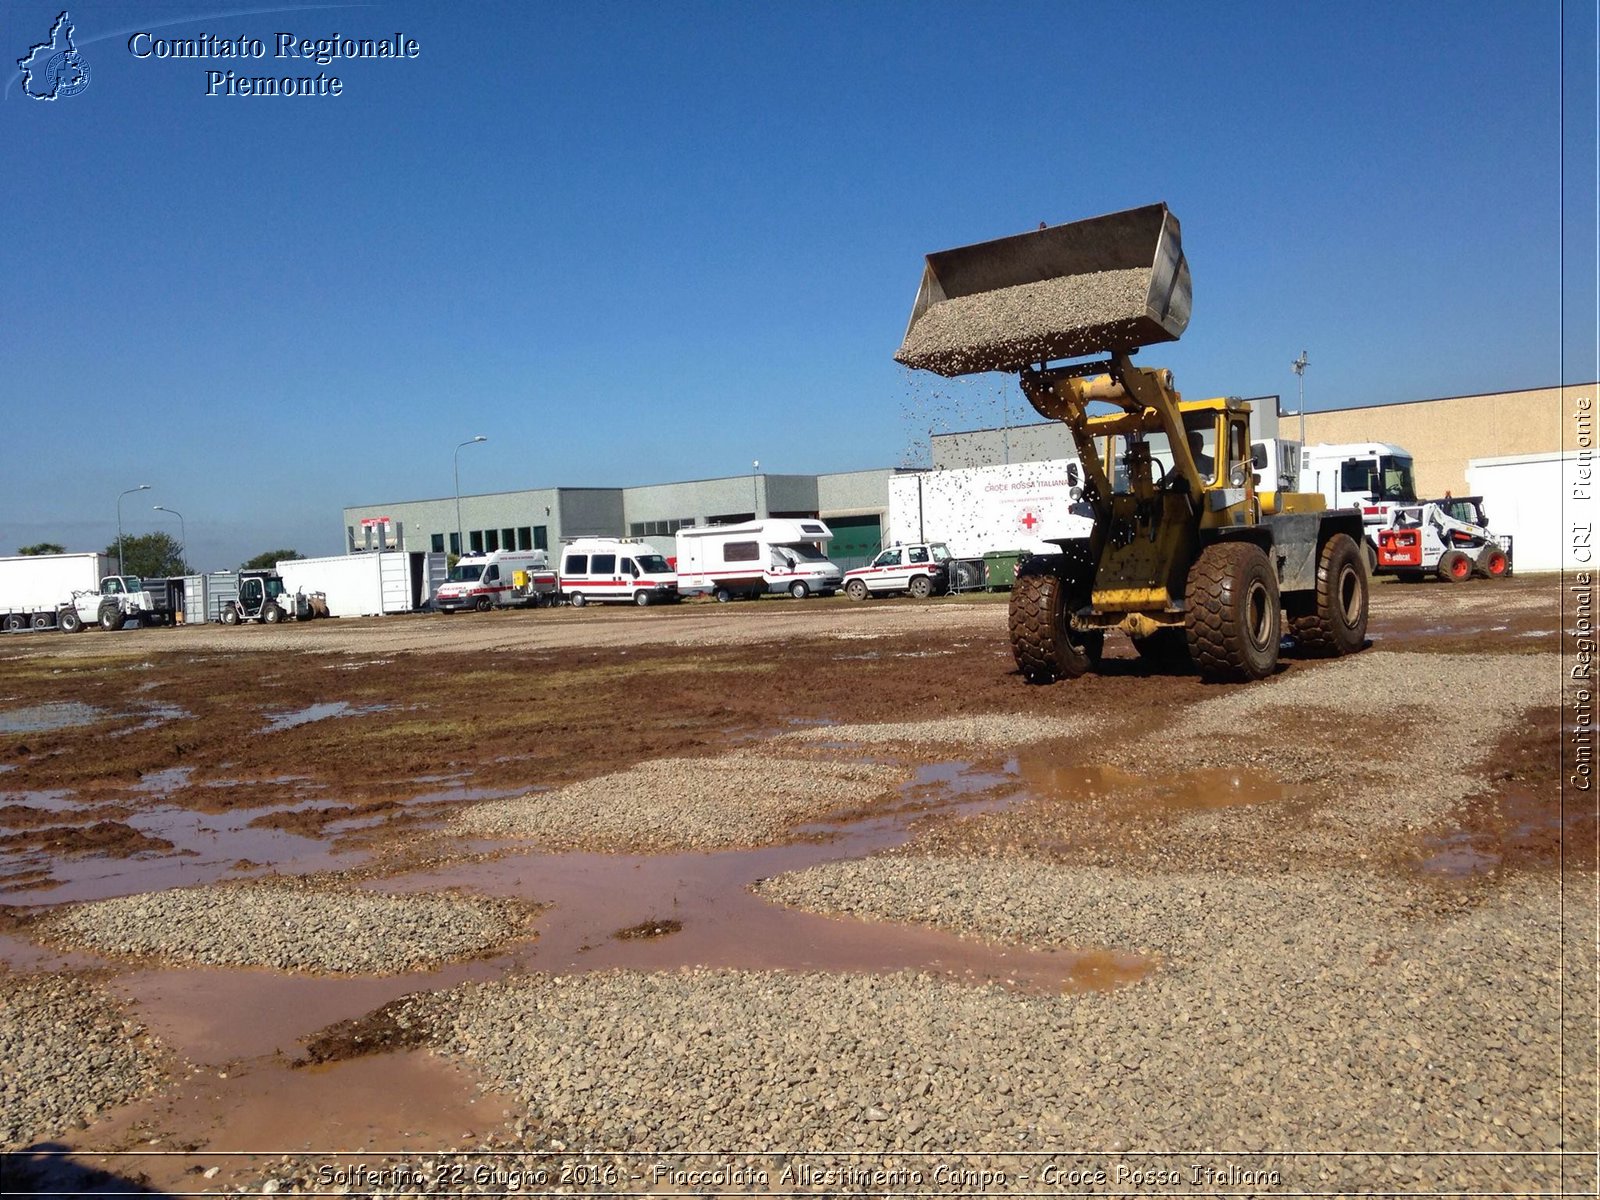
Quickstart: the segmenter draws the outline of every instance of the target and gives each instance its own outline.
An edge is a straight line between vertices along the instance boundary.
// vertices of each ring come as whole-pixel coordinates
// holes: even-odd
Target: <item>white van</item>
[[[498,551],[464,556],[450,569],[447,581],[439,586],[433,599],[434,609],[448,612],[471,608],[481,612],[496,607],[529,606],[547,602],[556,595],[556,573],[549,565],[545,551]]]
[[[577,538],[563,544],[559,576],[560,595],[574,606],[581,607],[589,602],[631,602],[641,606],[678,600],[678,582],[670,564],[643,539]]]
[[[824,549],[833,536],[826,524],[816,518],[759,520],[732,525],[682,528],[676,533],[678,582],[681,593],[711,593],[721,603],[738,596],[755,597],[767,592],[786,593],[800,600],[812,594],[830,596],[841,586],[843,571],[826,557]]]

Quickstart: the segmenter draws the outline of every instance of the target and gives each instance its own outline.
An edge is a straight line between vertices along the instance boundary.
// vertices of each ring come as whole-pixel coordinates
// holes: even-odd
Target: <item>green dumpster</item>
[[[983,557],[985,572],[985,587],[991,591],[1009,590],[1013,587],[1017,566],[1031,552],[1021,550],[988,552]]]

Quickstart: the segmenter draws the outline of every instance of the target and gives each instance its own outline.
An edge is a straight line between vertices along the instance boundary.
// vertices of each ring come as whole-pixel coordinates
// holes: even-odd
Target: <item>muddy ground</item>
[[[193,628],[8,636],[0,641],[0,951],[5,975],[81,975],[106,988],[159,1043],[164,1080],[139,1100],[29,1133],[12,1148],[49,1143],[79,1162],[162,1191],[247,1187],[282,1153],[364,1147],[402,1154],[485,1143],[539,1145],[541,1116],[423,1048],[427,1040],[392,1019],[397,998],[518,971],[665,970],[686,966],[874,972],[907,969],[1034,990],[1133,988],[1161,962],[1118,947],[1087,947],[1075,959],[957,937],[926,925],[851,921],[783,908],[749,892],[756,879],[873,853],[1035,861],[1148,874],[1183,870],[1375,871],[1418,887],[1444,910],[1475,906],[1529,879],[1567,873],[1591,900],[1596,829],[1592,802],[1562,786],[1560,754],[1574,732],[1558,686],[1562,583],[1533,577],[1493,583],[1376,586],[1369,649],[1350,663],[1437,661],[1450,691],[1412,709],[1376,694],[1371,711],[1265,710],[1203,735],[1183,724],[1205,702],[1343,667],[1286,656],[1279,679],[1247,688],[1207,686],[1192,674],[1156,674],[1114,643],[1100,674],[1053,688],[1024,685],[1006,644],[1004,597],[850,604],[842,599],[325,621],[277,628]],[[547,854],[535,843],[467,838],[451,830],[467,806],[590,780],[650,759],[716,757],[831,725],[929,721],[957,714],[1086,718],[1093,733],[1017,746],[802,742],[805,754],[903,767],[905,782],[872,802],[798,821],[780,842],[707,854],[631,853],[626,843]],[[534,937],[424,973],[345,977],[91,954],[34,935],[53,908],[111,897],[285,875],[315,886],[497,894],[545,906]],[[1480,702],[1450,662],[1537,660],[1549,683],[1474,726],[1491,732],[1454,755],[1463,778],[1415,829],[1346,822],[1340,798],[1388,775],[1421,790],[1406,749],[1444,736],[1452,708]]]

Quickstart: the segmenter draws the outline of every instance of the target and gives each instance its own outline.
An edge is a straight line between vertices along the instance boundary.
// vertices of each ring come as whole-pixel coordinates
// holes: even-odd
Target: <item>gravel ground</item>
[[[160,1043],[123,1015],[109,995],[93,983],[72,975],[0,973],[0,1059],[5,1065],[0,1081],[0,1143],[13,1148],[39,1138],[55,1137],[112,1106],[132,1099],[150,1089],[162,1078]]]
[[[650,760],[621,772],[579,782],[552,792],[485,802],[463,811],[453,823],[456,831],[473,837],[528,837],[551,849],[613,850],[620,851],[698,849],[758,845],[780,840],[796,823],[891,796],[910,771],[886,765],[841,763],[744,751],[711,758]]]
[[[905,365],[950,376],[985,370],[1012,370],[1032,362],[1097,352],[1126,332],[1126,327],[1146,316],[1151,271],[1134,268],[1055,278],[942,301],[931,306],[909,331],[895,358]]]
[[[389,896],[360,891],[310,890],[295,886],[247,885],[181,889],[80,904],[55,912],[27,931],[39,941],[116,956],[152,957],[189,964],[265,967],[294,972],[348,974],[385,974],[418,969],[479,953],[524,934],[527,912],[511,901],[447,896]]]
[[[1003,750],[1035,742],[1082,735],[1096,723],[1089,716],[1048,717],[1016,713],[990,713],[907,722],[818,725],[781,734],[775,741],[892,745],[922,751],[960,750],[968,748]]]
[[[1135,987],[1036,1004],[991,995],[989,1006],[1026,1014],[1032,1030],[1008,1029],[979,1060],[989,1072],[1009,1073],[1028,1063],[1047,1077],[1018,1093],[1030,1105],[1038,1089],[1078,1145],[1197,1146],[1473,1149],[1532,1150],[1558,1144],[1559,883],[1549,877],[1531,876],[1476,907],[1431,915],[1424,896],[1361,874],[1332,872],[1317,878],[1168,875],[1139,878],[1106,871],[940,859],[875,859],[823,866],[764,883],[763,895],[816,910],[928,923],[957,932],[1042,946],[1105,946],[1164,955],[1165,967]],[[1594,1079],[1593,1047],[1568,1042],[1586,1076],[1568,1084],[1582,1089]],[[1447,1167],[1482,1182],[1492,1165],[1457,1161]],[[1546,1180],[1545,1163],[1528,1160],[1524,1183]],[[1052,1114],[1017,1112],[1025,1127]],[[1588,963],[1567,963],[1580,979],[1594,968]],[[1592,1145],[1593,1130],[1568,1131]],[[1063,1089],[1051,1106],[1049,1085]],[[1593,879],[1577,881],[1592,896]]]

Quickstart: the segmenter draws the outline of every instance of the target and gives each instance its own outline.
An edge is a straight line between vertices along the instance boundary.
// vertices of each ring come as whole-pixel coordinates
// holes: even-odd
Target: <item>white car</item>
[[[848,571],[843,578],[844,592],[853,600],[864,600],[870,594],[887,594],[905,592],[921,600],[948,590],[950,552],[943,542],[897,545],[884,550],[867,566]]]

